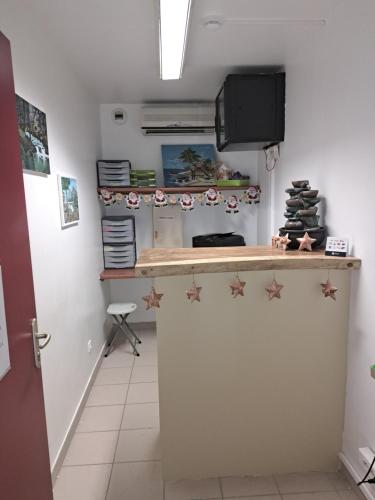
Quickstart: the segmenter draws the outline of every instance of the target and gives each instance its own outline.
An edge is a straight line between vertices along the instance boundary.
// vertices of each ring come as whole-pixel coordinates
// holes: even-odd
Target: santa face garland
[[[260,195],[261,191],[259,186],[250,186],[244,193],[242,196],[242,201],[246,203],[247,204],[256,204],[260,202]]]
[[[219,197],[220,193],[214,188],[209,188],[205,193],[205,194],[206,205],[211,207],[219,205]]]
[[[130,192],[128,196],[126,198],[126,207],[129,209],[138,209],[140,208],[141,196],[134,192]]]
[[[226,204],[226,213],[235,214],[239,212],[239,206],[238,208],[239,201],[237,197],[238,196],[233,195],[228,198],[229,199],[225,202]]]
[[[195,200],[193,196],[189,193],[184,193],[181,198],[180,202],[181,208],[184,211],[190,211],[194,209],[194,202]]]
[[[125,202],[128,209],[139,209],[142,201],[147,205],[151,205],[151,201],[155,207],[164,207],[170,205],[174,206],[179,203],[183,211],[191,211],[194,207],[194,202],[212,207],[218,206],[224,202],[226,206],[226,213],[231,214],[238,213],[239,209],[239,204],[243,201],[248,204],[258,202],[253,200],[256,192],[259,197],[260,188],[251,186],[239,199],[236,195],[229,196],[226,200],[222,194],[213,187],[202,193],[197,193],[195,196],[190,193],[183,193],[180,199],[174,194],[168,195],[161,189],[156,189],[154,194],[147,194],[141,195],[136,191],[132,191],[127,195],[104,188],[100,190],[99,197],[106,206],[117,204]]]
[[[168,205],[168,200],[166,195],[165,195],[164,191],[158,189],[155,191],[154,200],[154,206],[157,207],[163,207]]]
[[[99,197],[103,202],[105,206],[111,205],[115,203],[115,197],[114,193],[110,191],[105,189],[101,189],[99,196]]]

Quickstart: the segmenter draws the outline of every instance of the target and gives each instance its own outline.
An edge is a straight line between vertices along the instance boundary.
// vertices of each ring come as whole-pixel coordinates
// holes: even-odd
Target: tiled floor
[[[139,331],[142,342],[139,348],[141,355],[138,359],[133,356],[127,344],[120,338],[115,351],[103,361],[54,488],[54,500],[206,500],[210,499],[253,500],[358,500],[356,496],[341,473],[314,473],[255,478],[245,477],[233,478],[229,477],[195,481],[180,481],[163,483],[161,476],[160,457],[156,340],[155,332],[149,328]]]

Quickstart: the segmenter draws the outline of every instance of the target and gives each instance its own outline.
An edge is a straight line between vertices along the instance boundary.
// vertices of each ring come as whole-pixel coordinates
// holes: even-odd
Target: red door
[[[30,319],[35,318],[35,307],[32,272],[21,159],[20,158],[16,117],[15,94],[9,41],[0,33],[0,265],[2,270],[5,310],[10,356],[11,369],[0,382],[0,498],[6,500],[53,500],[49,459],[41,373],[40,369],[35,367]]]

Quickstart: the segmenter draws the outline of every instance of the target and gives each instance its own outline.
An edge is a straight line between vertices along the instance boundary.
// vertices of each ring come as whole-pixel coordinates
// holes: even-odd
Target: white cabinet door
[[[153,207],[153,216],[154,238],[154,247],[162,248],[179,247],[183,247],[183,242],[182,221],[181,210],[179,206],[168,206],[164,207]]]

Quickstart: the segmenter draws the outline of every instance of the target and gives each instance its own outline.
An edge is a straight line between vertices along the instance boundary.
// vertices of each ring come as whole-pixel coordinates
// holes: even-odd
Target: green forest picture
[[[16,94],[16,104],[21,158],[24,171],[25,170],[47,174],[50,174],[50,169],[46,118],[46,114]]]
[[[79,219],[78,193],[77,188],[77,180],[72,178],[60,176],[59,178],[58,176],[59,184],[60,210],[62,227],[66,227],[78,223]]]

